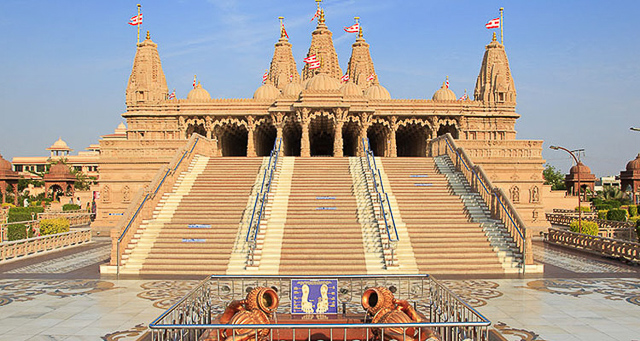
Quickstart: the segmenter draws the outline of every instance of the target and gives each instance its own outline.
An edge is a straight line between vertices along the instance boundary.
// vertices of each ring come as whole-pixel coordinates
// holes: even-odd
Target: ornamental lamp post
[[[579,233],[582,233],[581,222],[582,218],[581,201],[581,194],[580,192],[581,188],[580,169],[578,161],[574,154],[569,150],[563,147],[551,145],[549,148],[553,150],[561,150],[565,151],[571,155],[576,164],[578,172],[577,171],[578,177],[577,175],[578,189],[578,212],[579,216],[578,223],[578,227]]]

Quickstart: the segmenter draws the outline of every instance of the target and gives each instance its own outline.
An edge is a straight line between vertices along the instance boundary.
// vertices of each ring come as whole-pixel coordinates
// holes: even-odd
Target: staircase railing
[[[253,265],[256,246],[256,242],[260,227],[260,223],[265,209],[273,178],[274,170],[276,169],[282,141],[281,138],[277,138],[274,143],[274,146],[270,154],[268,164],[264,171],[260,189],[256,196],[254,203],[250,221],[245,241],[247,242],[249,247],[248,254],[248,261],[249,265]]]
[[[191,162],[195,154],[212,155],[213,146],[212,141],[203,136],[197,134],[193,134],[183,147],[176,151],[174,156],[169,164],[160,168],[149,185],[142,188],[137,192],[127,210],[116,226],[111,232],[112,243],[111,264],[116,266],[116,274],[119,275],[122,255],[125,252],[121,245],[127,246],[137,231],[143,220],[150,219],[157,204],[164,193],[171,190],[177,179],[180,173],[186,170]]]
[[[382,180],[381,172],[377,167],[376,161],[372,150],[371,150],[368,138],[363,138],[362,141],[365,156],[367,160],[368,170],[372,179],[374,188],[380,207],[381,215],[385,225],[385,230],[387,237],[387,242],[383,243],[383,247],[391,252],[391,260],[389,265],[393,265],[394,259],[394,254],[399,238],[388,194],[385,192]]]
[[[502,189],[493,185],[481,167],[473,163],[466,153],[463,148],[457,147],[452,136],[448,133],[434,139],[429,142],[429,148],[432,156],[448,155],[450,159],[454,162],[456,169],[462,172],[467,180],[475,191],[479,193],[483,200],[490,209],[493,218],[500,220],[504,224],[522,255],[523,263],[522,269],[524,274],[525,265],[533,264],[533,256],[531,242],[531,237],[527,230],[526,226],[518,212]]]

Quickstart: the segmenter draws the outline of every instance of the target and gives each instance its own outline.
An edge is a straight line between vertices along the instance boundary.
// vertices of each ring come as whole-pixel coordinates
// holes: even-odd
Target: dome
[[[280,90],[275,87],[274,85],[270,84],[265,84],[261,86],[254,92],[253,99],[273,99],[277,98],[280,94]]]
[[[202,87],[200,83],[198,83],[196,87],[189,92],[187,98],[188,100],[203,101],[210,100],[211,98],[210,94],[204,89]]]
[[[570,168],[570,174],[577,174],[579,171],[580,173],[581,174],[590,174],[591,172],[590,168],[583,164],[582,162],[578,162],[578,164]]]
[[[12,165],[10,161],[4,159],[0,153],[0,173],[2,173],[4,171],[12,171]]]
[[[442,87],[435,92],[432,98],[432,100],[437,101],[453,101],[457,100],[457,98],[455,94],[451,89],[447,88],[444,82],[443,83]]]
[[[117,127],[116,129],[121,130],[125,130],[127,129],[124,123],[122,122],[120,122],[120,123]]]
[[[627,171],[633,171],[640,170],[640,154],[638,154],[636,158],[627,163],[626,168]]]
[[[391,97],[389,93],[386,88],[377,83],[375,83],[364,91],[364,96],[370,99],[391,99]]]
[[[50,146],[47,150],[70,150],[70,149],[65,141],[63,141],[60,137],[54,144]]]
[[[338,80],[331,77],[324,73],[318,73],[307,82],[305,89],[310,90],[337,90],[340,88],[340,84]]]
[[[346,82],[341,88],[341,90],[344,96],[361,96],[363,95],[363,91],[359,86],[352,82]]]
[[[286,96],[295,96],[295,97],[299,96],[302,91],[305,88],[299,83],[292,82],[292,83],[287,84],[282,91],[283,95]]]

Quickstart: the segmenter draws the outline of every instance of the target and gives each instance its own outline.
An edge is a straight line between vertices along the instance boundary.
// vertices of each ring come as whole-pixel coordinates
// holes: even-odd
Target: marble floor
[[[101,240],[78,249],[0,265],[0,340],[138,340],[147,334],[147,325],[198,283],[197,279],[182,280],[170,279],[126,279],[100,278],[96,266],[108,257],[108,240]],[[493,322],[491,326],[507,340],[640,340],[640,269],[611,260],[582,255],[535,242],[535,260],[545,264],[545,273],[518,278],[487,278],[473,277],[440,279],[451,289]]]

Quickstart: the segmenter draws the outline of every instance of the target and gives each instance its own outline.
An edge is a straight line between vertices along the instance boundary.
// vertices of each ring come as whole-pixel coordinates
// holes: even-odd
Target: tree
[[[545,163],[545,168],[543,172],[543,176],[545,180],[544,185],[551,185],[552,190],[565,190],[566,188],[564,181],[564,174],[557,169],[551,165]]]

